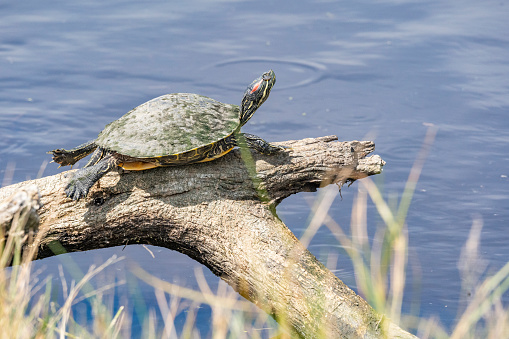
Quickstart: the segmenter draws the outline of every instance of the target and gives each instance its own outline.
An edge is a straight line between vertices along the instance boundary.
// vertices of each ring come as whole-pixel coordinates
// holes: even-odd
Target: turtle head
[[[252,116],[257,109],[263,104],[268,97],[270,92],[276,81],[275,73],[271,70],[269,70],[253,81],[247,88],[244,94],[241,105],[240,110],[240,120],[241,126],[245,124]]]

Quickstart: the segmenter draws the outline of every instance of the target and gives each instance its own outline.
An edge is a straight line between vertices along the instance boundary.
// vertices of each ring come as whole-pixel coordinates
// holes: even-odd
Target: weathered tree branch
[[[322,334],[329,338],[350,337],[378,338],[383,337],[412,338],[413,336],[387,321],[322,265],[277,217],[267,203],[260,203],[259,193],[266,196],[270,202],[277,203],[293,193],[312,190],[325,183],[343,183],[379,173],[385,163],[378,155],[365,157],[374,150],[374,143],[367,141],[337,142],[334,136],[281,143],[292,148],[273,156],[268,156],[252,153],[261,189],[255,189],[243,156],[236,150],[213,162],[179,167],[162,168],[141,172],[110,173],[91,189],[88,197],[77,202],[67,199],[63,192],[68,172],[31,181],[39,188],[43,205],[39,212],[42,231],[46,232],[38,253],[39,258],[55,255],[48,245],[57,240],[67,251],[81,251],[127,244],[150,244],[179,251],[202,263],[228,283],[246,298],[288,325],[294,333],[306,338],[313,338]],[[26,182],[0,189],[0,201],[27,184]]]
[[[24,235],[31,230],[39,228],[39,218],[38,211],[41,206],[40,201],[40,197],[37,186],[33,185],[26,185],[21,189],[17,190],[16,192],[6,199],[0,197],[0,229],[2,235],[7,235],[12,232],[22,231]]]

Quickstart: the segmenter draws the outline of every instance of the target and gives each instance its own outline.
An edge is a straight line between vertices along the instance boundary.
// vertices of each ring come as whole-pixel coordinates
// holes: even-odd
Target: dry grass
[[[79,299],[80,293],[82,298],[92,298],[101,294],[105,288],[95,289],[90,285],[90,281],[107,267],[123,259],[123,258],[112,257],[99,267],[91,266],[86,274],[82,275],[79,281],[74,280],[69,284],[62,278],[62,287],[65,297],[64,305],[57,305],[51,300],[52,292],[51,277],[47,277],[43,280],[38,279],[41,272],[33,272],[32,261],[35,256],[42,233],[33,239],[32,234],[25,234],[25,227],[28,217],[28,211],[24,209],[17,213],[14,217],[9,230],[0,230],[0,318],[1,338],[46,338],[99,337],[103,336],[114,337],[118,333],[120,312],[112,318],[100,303],[94,304],[94,311],[97,315],[93,322],[95,331],[91,332],[74,321],[72,315],[72,307]]]
[[[430,126],[423,146],[411,171],[399,203],[385,201],[381,192],[371,179],[367,178],[359,181],[359,189],[353,205],[350,228],[350,237],[327,213],[337,193],[331,188],[324,188],[313,209],[314,213],[308,227],[301,240],[307,245],[322,224],[327,226],[350,257],[353,263],[358,291],[377,311],[389,317],[394,322],[414,331],[421,338],[509,338],[509,309],[501,304],[501,297],[509,290],[509,262],[496,273],[483,281],[479,281],[486,265],[480,257],[478,252],[482,222],[479,218],[474,220],[469,238],[463,249],[459,265],[463,281],[469,283],[469,289],[474,291],[472,299],[465,311],[459,316],[456,324],[449,335],[437,319],[422,319],[409,315],[401,315],[403,295],[407,278],[408,238],[406,217],[423,165],[434,139],[436,132],[434,127]],[[373,202],[378,213],[384,224],[371,237],[368,233],[367,212],[369,199]],[[373,238],[372,246],[368,240]]]
[[[354,201],[349,232],[345,231],[328,213],[338,193],[337,189],[323,187],[313,205],[309,224],[300,241],[307,246],[322,226],[327,227],[350,257],[354,267],[358,291],[376,310],[413,331],[421,338],[509,338],[509,310],[501,304],[501,298],[509,288],[509,262],[500,270],[481,282],[486,264],[479,255],[479,242],[482,223],[480,219],[474,220],[469,238],[463,249],[459,266],[466,289],[474,291],[471,301],[450,333],[440,325],[439,318],[421,319],[414,316],[402,314],[403,295],[408,275],[408,237],[406,217],[423,164],[435,136],[435,129],[431,127],[398,203],[386,201],[377,186],[368,178],[358,182],[359,189]],[[40,281],[38,272],[33,272],[31,263],[38,241],[24,234],[24,214],[15,218],[8,237],[0,233],[0,318],[1,338],[126,338],[131,336],[131,315],[125,313],[126,305],[113,309],[102,302],[102,292],[126,281],[121,281],[94,288],[92,282],[105,268],[123,259],[114,256],[101,265],[92,267],[83,275],[70,262],[65,269],[74,272],[74,281],[67,282],[61,266],[61,283],[65,301],[61,306],[54,303],[51,297],[53,287],[49,278]],[[200,270],[196,271],[199,292],[163,281],[146,273],[142,268],[134,266],[131,270],[141,280],[153,286],[157,304],[140,313],[146,314],[142,332],[143,338],[200,338],[197,326],[197,310],[205,305],[211,308],[212,321],[209,338],[260,338],[270,336],[287,337],[268,316],[252,304],[239,297],[230,287],[221,281],[216,291],[212,291]],[[85,298],[91,301],[93,318],[87,320],[87,324],[79,323],[73,318],[73,304]],[[367,211],[371,200],[384,224],[373,235],[368,232]],[[181,330],[177,329],[175,318],[187,311],[186,321]],[[21,247],[27,243],[33,244],[21,257]]]

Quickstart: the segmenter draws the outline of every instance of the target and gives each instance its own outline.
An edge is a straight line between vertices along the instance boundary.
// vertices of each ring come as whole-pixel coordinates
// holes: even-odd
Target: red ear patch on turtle
[[[254,85],[251,91],[251,93],[254,93],[257,89],[258,91],[258,89],[260,85],[263,80],[260,80],[259,82]]]

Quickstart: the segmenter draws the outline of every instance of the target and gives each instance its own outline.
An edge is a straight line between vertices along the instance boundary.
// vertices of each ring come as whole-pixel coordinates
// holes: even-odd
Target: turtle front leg
[[[276,153],[282,150],[288,149],[288,147],[284,146],[272,145],[260,137],[252,134],[245,133],[241,133],[245,139],[248,147],[254,149],[259,152],[263,154],[271,155]]]
[[[109,153],[94,165],[82,168],[77,171],[69,182],[65,189],[65,192],[68,197],[74,200],[78,200],[87,195],[91,187],[103,176],[108,172],[118,166],[119,160]]]
[[[53,155],[53,161],[57,163],[61,166],[73,165],[77,162],[91,153],[98,147],[95,143],[95,140],[93,140],[78,146],[70,150],[60,149],[53,150],[47,153]]]

